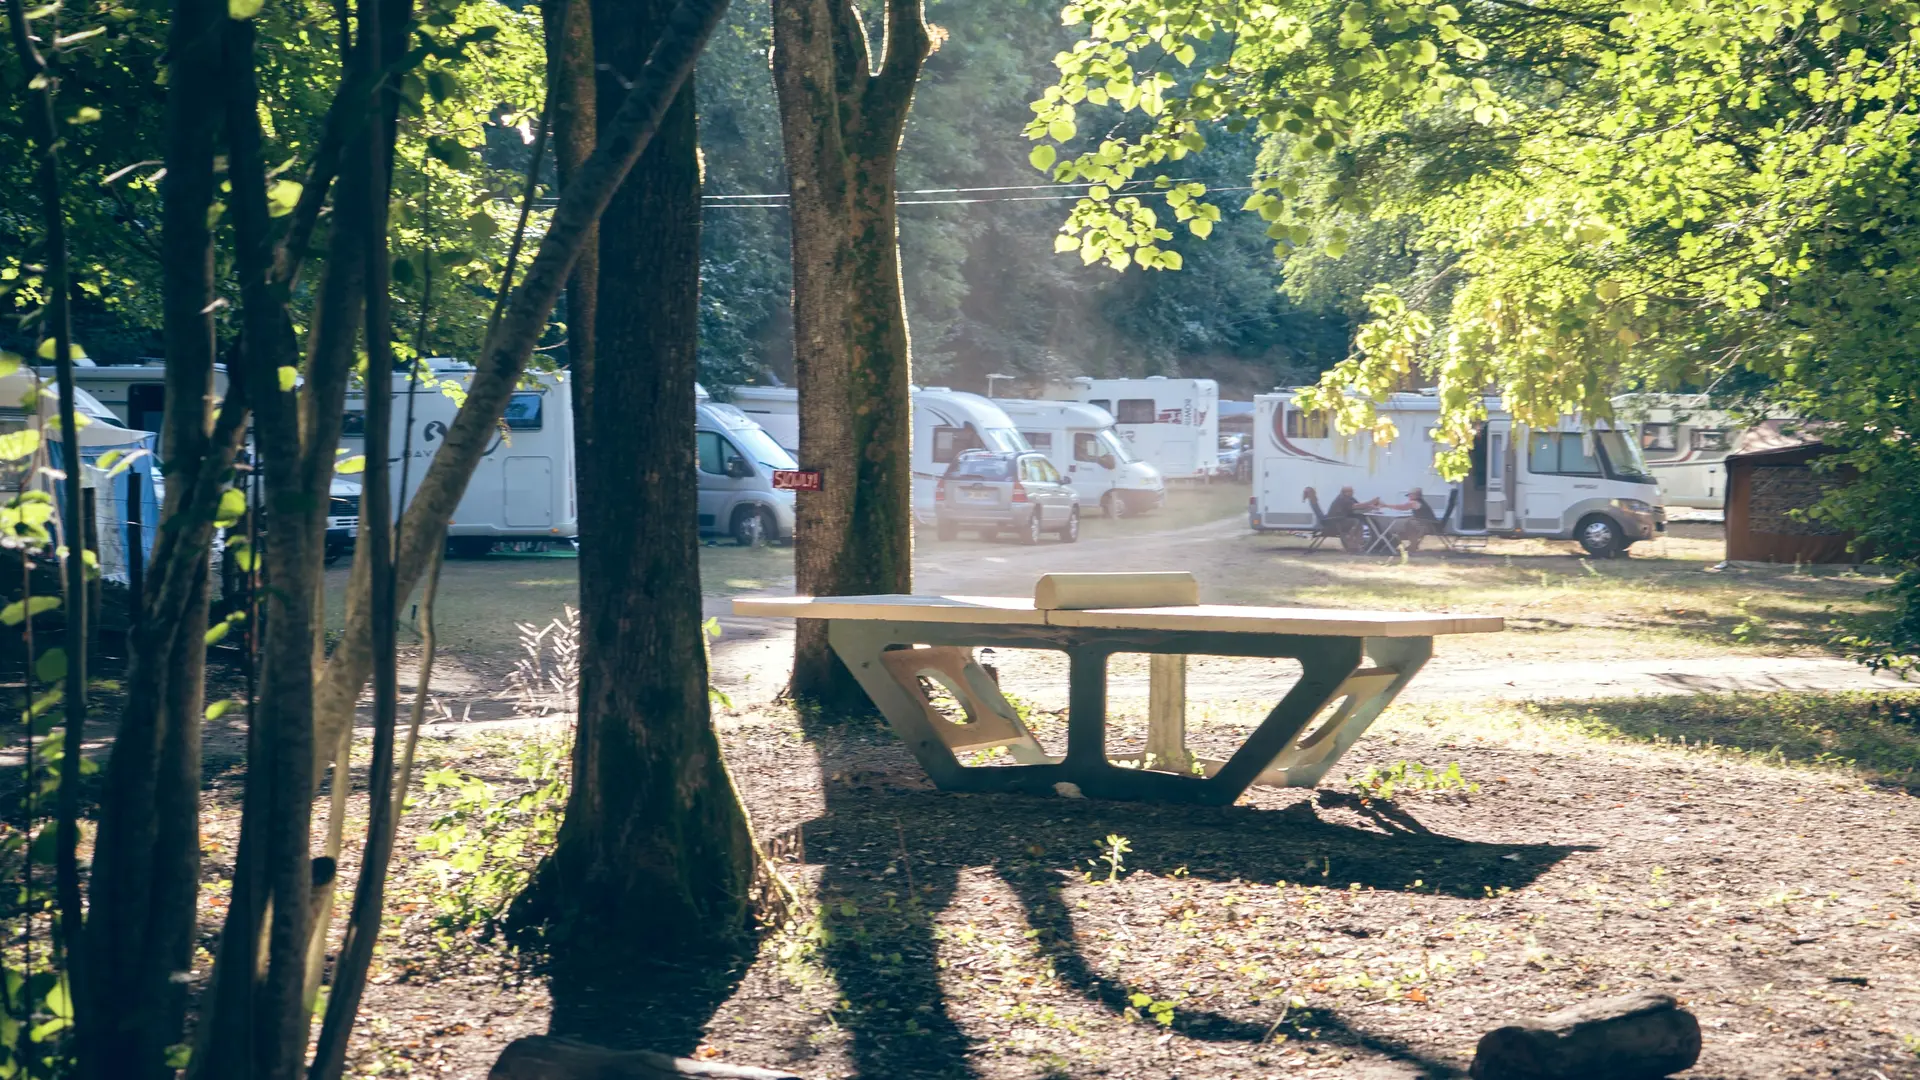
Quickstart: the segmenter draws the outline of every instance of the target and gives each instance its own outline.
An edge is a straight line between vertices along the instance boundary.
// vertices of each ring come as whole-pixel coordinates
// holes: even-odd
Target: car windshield
[[[769,468],[787,470],[799,467],[793,458],[760,427],[729,428],[728,435],[761,464]]]
[[[1112,428],[1100,431],[1099,439],[1105,452],[1112,454],[1120,463],[1131,463],[1136,460],[1123,440],[1119,439]]]
[[[1013,458],[1005,456],[985,454],[970,454],[957,460],[950,466],[948,477],[955,479],[991,481],[1003,481],[1011,478]]]
[[[985,449],[1007,452],[1026,452],[1034,449],[1017,429],[1008,429],[987,428],[980,431]]]
[[[1637,440],[1631,438],[1627,432],[1610,430],[1594,431],[1594,437],[1606,459],[1610,471],[1618,479],[1636,482],[1653,483],[1655,479],[1645,461]]]

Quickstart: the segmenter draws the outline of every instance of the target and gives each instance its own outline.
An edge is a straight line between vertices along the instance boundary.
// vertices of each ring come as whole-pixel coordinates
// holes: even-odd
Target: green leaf
[[[99,109],[92,106],[82,106],[71,116],[67,119],[67,123],[78,126],[95,122],[101,119],[101,113]]]
[[[51,683],[58,682],[66,676],[68,669],[68,660],[64,649],[56,647],[47,649],[35,662],[35,675],[42,683]]]
[[[217,644],[225,639],[231,630],[232,624],[223,620],[209,628],[204,635],[204,645],[211,646]],[[210,714],[209,719],[213,718]]]
[[[264,0],[228,0],[228,14],[231,19],[242,21],[249,20],[258,15],[264,6]]]
[[[1036,169],[1044,172],[1050,170],[1057,160],[1057,152],[1054,146],[1046,144],[1037,145],[1030,153],[1029,158],[1030,164]]]
[[[18,354],[0,349],[0,377],[11,375],[23,365],[24,359]]]
[[[19,430],[0,435],[0,461],[20,461],[31,457],[39,448],[41,444],[40,430],[33,428],[24,428]]]
[[[336,474],[358,474],[364,472],[366,462],[364,455],[355,455],[338,461],[335,467]]]
[[[32,596],[25,600],[13,602],[0,609],[0,624],[11,626],[22,624],[26,618],[59,608],[61,602],[57,596]]]
[[[40,359],[51,361],[55,359],[56,343],[53,338],[45,338],[40,343],[37,349],[37,354]],[[76,360],[87,358],[87,354],[77,341],[69,344],[70,358]]]
[[[237,523],[246,513],[246,496],[239,488],[230,488],[222,493],[215,519],[215,527],[226,528]]]
[[[1189,229],[1196,237],[1205,238],[1209,236],[1213,227],[1213,221],[1203,217],[1197,217],[1189,222]]]
[[[205,710],[204,719],[209,722],[217,721],[240,703],[233,699],[223,699],[210,704]]]
[[[1057,142],[1064,144],[1074,139],[1077,134],[1077,128],[1072,120],[1062,118],[1051,121],[1047,129],[1048,136]]]
[[[296,367],[287,365],[278,366],[276,371],[279,389],[282,393],[292,392],[297,385],[299,373]]]
[[[451,168],[463,171],[470,167],[472,160],[468,149],[456,140],[439,136],[430,136],[427,141],[427,150],[430,156]]]
[[[278,218],[291,214],[296,208],[303,192],[304,184],[290,179],[279,179],[270,184],[267,190],[268,211],[271,218]]]

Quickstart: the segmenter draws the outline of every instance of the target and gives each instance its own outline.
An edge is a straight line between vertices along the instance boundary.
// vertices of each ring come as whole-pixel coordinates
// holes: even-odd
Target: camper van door
[[[1486,447],[1485,528],[1489,531],[1511,530],[1514,504],[1515,485],[1512,423],[1508,419],[1495,419],[1488,422],[1485,429]]]

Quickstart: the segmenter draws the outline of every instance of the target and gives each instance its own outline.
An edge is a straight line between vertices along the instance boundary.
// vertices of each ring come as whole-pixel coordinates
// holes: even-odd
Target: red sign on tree
[[[823,490],[823,473],[818,470],[773,470],[772,481],[774,489],[817,492]]]

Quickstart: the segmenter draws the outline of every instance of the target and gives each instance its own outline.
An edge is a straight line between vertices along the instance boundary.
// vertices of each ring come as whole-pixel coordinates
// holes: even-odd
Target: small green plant
[[[1136,993],[1130,996],[1129,1001],[1133,1009],[1142,1010],[1154,1021],[1164,1027],[1170,1027],[1174,1017],[1175,1002],[1168,1000],[1156,1000],[1150,994]]]
[[[1766,620],[1748,611],[1748,603],[1755,597],[1747,596],[1739,599],[1735,605],[1736,621],[1729,631],[1730,636],[1739,644],[1748,645],[1757,643],[1766,636],[1767,628]]]
[[[513,784],[503,790],[479,777],[451,768],[435,769],[422,777],[427,801],[441,809],[427,832],[415,841],[419,849],[437,856],[427,862],[424,873],[432,877],[431,901],[436,910],[435,925],[446,932],[480,930],[490,937],[514,898],[526,887],[541,856],[553,846],[570,788],[566,744],[560,739],[519,742]]]
[[[1436,793],[1456,791],[1472,794],[1480,791],[1480,784],[1464,780],[1457,762],[1451,763],[1443,770],[1437,770],[1421,762],[1397,761],[1385,769],[1370,765],[1364,774],[1349,778],[1359,795],[1365,800],[1392,801],[1398,793]]]
[[[1089,864],[1097,869],[1103,862],[1107,869],[1106,883],[1116,882],[1125,870],[1124,856],[1131,851],[1131,845],[1127,839],[1116,834],[1109,834],[1101,845],[1102,853],[1097,859],[1089,860]],[[1090,873],[1088,879],[1093,880]]]

